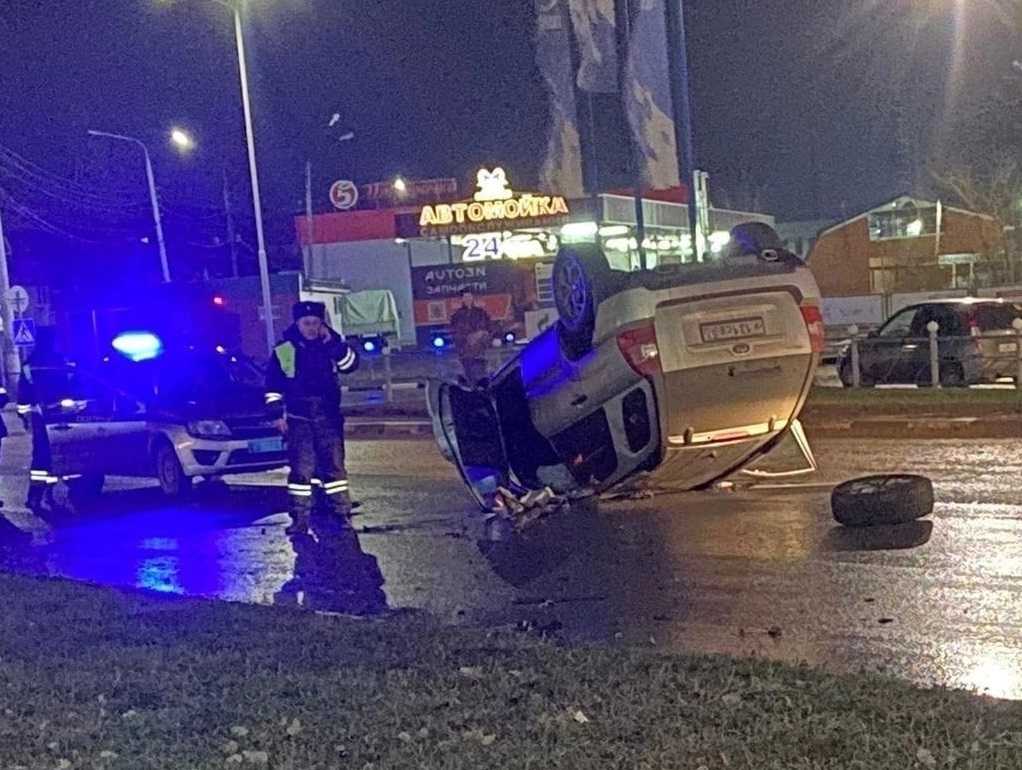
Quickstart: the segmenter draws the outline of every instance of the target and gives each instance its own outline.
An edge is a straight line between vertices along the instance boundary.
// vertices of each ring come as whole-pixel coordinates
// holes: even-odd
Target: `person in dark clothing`
[[[6,387],[0,386],[0,410],[1,410],[8,405],[10,399]],[[2,440],[8,436],[8,430],[1,414],[0,417],[0,447],[2,447]],[[0,499],[0,508],[4,507],[4,502]]]
[[[462,306],[452,315],[450,323],[456,350],[469,385],[475,385],[487,375],[485,352],[490,346],[492,335],[492,321],[484,308],[475,305],[474,296],[471,291],[466,290],[461,292]]]
[[[53,475],[52,458],[43,410],[47,403],[66,396],[69,379],[69,362],[57,349],[54,330],[50,328],[39,328],[34,349],[22,368],[18,391],[17,411],[32,436],[32,452],[30,474],[30,484],[27,505],[32,511],[41,506],[47,488],[59,482],[59,478]]]
[[[275,347],[270,359],[266,380],[266,403],[271,416],[287,439],[290,467],[288,486],[292,522],[286,531],[291,536],[308,532],[313,499],[313,477],[318,476],[329,512],[346,519],[351,509],[349,489],[345,467],[340,375],[351,373],[358,367],[358,355],[325,322],[325,305],[314,302],[299,302],[293,308],[294,324],[285,331],[282,342]]]

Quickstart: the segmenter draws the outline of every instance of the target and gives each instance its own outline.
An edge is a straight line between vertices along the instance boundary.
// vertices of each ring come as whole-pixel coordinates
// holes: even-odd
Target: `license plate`
[[[268,438],[250,441],[248,444],[248,451],[253,454],[278,453],[283,451],[283,439],[279,437]]]
[[[1017,351],[1017,343],[999,343],[998,349],[1000,353],[1013,353]]]
[[[765,336],[766,332],[765,322],[762,317],[754,317],[711,323],[700,324],[700,331],[703,343],[708,343],[754,337]]]

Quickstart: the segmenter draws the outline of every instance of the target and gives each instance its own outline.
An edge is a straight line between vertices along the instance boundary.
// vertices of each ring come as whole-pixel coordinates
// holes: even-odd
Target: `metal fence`
[[[828,351],[837,350],[833,355],[842,384],[849,388],[882,384],[905,383],[933,387],[959,387],[1002,380],[1014,380],[1016,388],[1022,387],[1022,319],[1018,319],[1011,331],[972,334],[965,336],[941,335],[938,323],[934,321],[927,324],[927,337],[884,337],[871,333],[864,334],[854,326],[847,329],[847,336],[829,339]]]
[[[394,390],[412,384],[424,382],[431,379],[456,380],[462,373],[462,368],[453,347],[448,346],[441,350],[435,351],[413,350],[392,352],[388,351],[373,355],[362,354],[360,367],[356,372],[343,378],[348,391],[382,391],[384,399],[388,403],[394,400]],[[494,372],[521,350],[520,345],[508,345],[489,349],[486,355],[488,371]]]

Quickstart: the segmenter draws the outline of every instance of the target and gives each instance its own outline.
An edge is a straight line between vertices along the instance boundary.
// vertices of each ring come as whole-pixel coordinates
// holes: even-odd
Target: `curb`
[[[969,417],[965,418],[930,419],[922,418],[896,419],[873,419],[815,422],[806,424],[805,428],[810,435],[820,437],[892,439],[921,438],[945,438],[998,439],[1022,437],[1022,423],[1017,421],[991,420]]]
[[[431,422],[418,420],[388,420],[360,421],[350,417],[345,423],[345,437],[353,439],[410,438],[432,438],[433,434]]]

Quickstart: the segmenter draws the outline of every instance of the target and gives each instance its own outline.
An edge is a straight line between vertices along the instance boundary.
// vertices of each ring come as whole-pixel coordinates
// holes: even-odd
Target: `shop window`
[[[891,239],[912,238],[935,235],[937,231],[937,207],[932,207],[920,209],[913,206],[907,206],[899,209],[875,212],[868,215],[870,241],[875,241]]]

